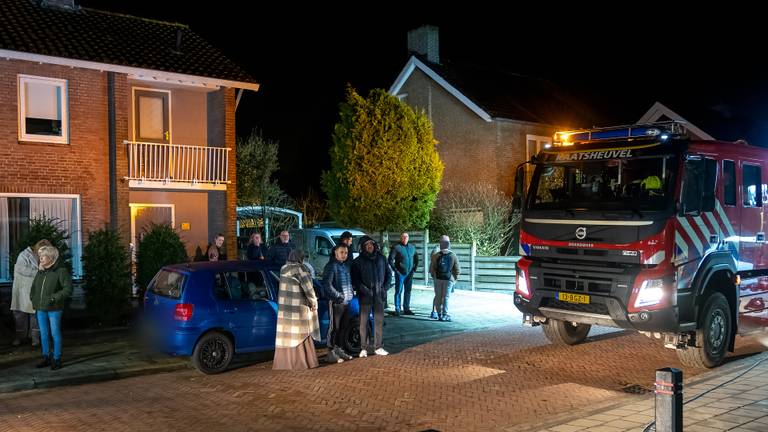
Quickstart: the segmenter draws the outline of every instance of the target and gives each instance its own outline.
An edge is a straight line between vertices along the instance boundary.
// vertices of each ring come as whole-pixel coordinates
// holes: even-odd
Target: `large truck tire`
[[[680,360],[684,366],[703,368],[712,368],[721,364],[725,357],[732,331],[733,319],[731,309],[724,295],[719,292],[714,292],[709,297],[704,305],[701,325],[696,331],[696,346],[676,351]]]
[[[546,323],[542,324],[542,328],[546,336],[552,344],[561,346],[568,345],[575,345],[585,340],[591,328],[591,325],[585,324],[575,324],[570,322],[552,319],[548,319]]]

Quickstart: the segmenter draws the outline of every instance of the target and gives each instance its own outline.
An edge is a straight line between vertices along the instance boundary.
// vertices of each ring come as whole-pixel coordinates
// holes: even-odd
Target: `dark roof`
[[[255,79],[228,59],[219,51],[193,32],[187,26],[79,7],[70,9],[41,5],[41,1],[23,0],[0,0],[0,49],[95,62],[249,83],[256,83]]]
[[[583,127],[594,125],[598,117],[589,108],[563,88],[548,80],[475,64],[462,64],[447,62],[443,64],[430,63],[421,58],[419,59],[463,94],[493,117],[562,126]]]

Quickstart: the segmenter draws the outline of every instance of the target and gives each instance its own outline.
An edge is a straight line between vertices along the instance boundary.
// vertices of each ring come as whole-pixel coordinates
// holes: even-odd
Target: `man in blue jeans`
[[[394,315],[400,315],[401,311],[401,303],[403,307],[402,312],[405,315],[414,315],[410,308],[410,300],[412,285],[413,274],[418,266],[419,258],[413,245],[408,244],[409,235],[406,231],[400,234],[400,243],[393,246],[389,255],[388,262],[395,274],[395,279],[396,287],[394,299],[395,305],[395,310]],[[401,294],[403,294],[402,303],[401,300]]]

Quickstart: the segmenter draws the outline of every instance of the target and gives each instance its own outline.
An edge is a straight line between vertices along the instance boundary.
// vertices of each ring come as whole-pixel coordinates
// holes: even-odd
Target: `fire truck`
[[[592,325],[632,329],[662,340],[665,346],[676,350],[683,365],[712,368],[722,363],[727,351],[733,351],[736,334],[762,329],[768,321],[768,245],[765,237],[767,186],[762,181],[762,170],[768,168],[768,149],[751,146],[744,141],[730,142],[693,139],[681,121],[558,132],[552,144],[517,169],[514,203],[523,212],[520,228],[520,250],[514,299],[526,325],[540,326],[551,343],[570,345],[585,341]],[[525,192],[526,173],[532,173]]]

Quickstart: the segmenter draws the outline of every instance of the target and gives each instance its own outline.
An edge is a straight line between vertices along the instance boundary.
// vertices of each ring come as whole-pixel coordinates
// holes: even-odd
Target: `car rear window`
[[[171,271],[161,270],[156,277],[154,282],[150,289],[154,294],[175,299],[179,299],[181,296],[186,276],[183,274]]]

